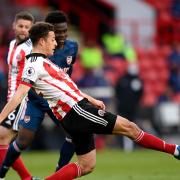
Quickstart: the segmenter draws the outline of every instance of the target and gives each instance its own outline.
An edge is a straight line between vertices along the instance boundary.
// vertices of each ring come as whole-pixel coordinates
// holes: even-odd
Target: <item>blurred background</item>
[[[36,21],[44,20],[45,15],[52,10],[61,10],[67,13],[69,20],[68,39],[73,39],[79,43],[79,52],[72,76],[82,91],[104,101],[109,111],[122,115],[137,123],[140,127],[149,132],[157,135],[171,142],[180,143],[180,0],[163,0],[163,2],[158,0],[92,0],[90,1],[78,0],[2,0],[0,2],[0,106],[0,111],[6,102],[7,84],[7,67],[6,60],[9,42],[13,39],[12,22],[16,13],[21,10],[28,10],[35,16]],[[58,149],[64,139],[63,131],[55,126],[47,116],[33,143],[31,149],[41,149],[54,150]],[[121,148],[126,151],[132,151],[136,146],[126,138],[110,136],[102,136],[98,135],[96,138],[96,144],[98,151],[107,148]]]

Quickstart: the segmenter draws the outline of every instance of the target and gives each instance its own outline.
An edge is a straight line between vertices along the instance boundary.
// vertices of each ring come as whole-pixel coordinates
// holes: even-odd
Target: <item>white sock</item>
[[[177,156],[179,155],[179,150],[177,149],[178,145],[177,144],[175,150],[174,155]]]

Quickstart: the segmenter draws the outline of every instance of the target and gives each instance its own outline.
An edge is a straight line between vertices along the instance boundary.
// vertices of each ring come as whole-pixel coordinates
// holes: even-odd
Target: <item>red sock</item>
[[[45,180],[54,180],[58,179],[63,180],[72,180],[78,177],[80,177],[81,173],[81,171],[80,166],[76,163],[70,163],[68,164],[56,172],[52,175],[50,176],[45,178]]]
[[[13,169],[18,173],[22,180],[31,180],[32,176],[31,175],[26,168],[23,163],[20,157],[14,162],[14,164],[12,166]],[[0,166],[1,166],[6,155],[9,145],[0,145]]]
[[[8,147],[8,145],[0,145],[0,166],[1,166],[6,155]]]
[[[18,173],[22,180],[31,180],[32,176],[31,175],[25,166],[20,156],[14,163],[13,162],[12,168]]]
[[[140,145],[146,148],[151,149],[152,149],[164,152],[171,154],[174,154],[176,146],[175,144],[168,144],[164,141],[161,139],[155,136],[142,131],[141,131],[140,135],[136,138],[135,142]]]

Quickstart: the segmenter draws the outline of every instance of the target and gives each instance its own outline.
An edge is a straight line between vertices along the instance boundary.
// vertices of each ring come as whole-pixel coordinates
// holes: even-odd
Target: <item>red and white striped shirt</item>
[[[32,48],[32,44],[29,38],[28,40],[21,42],[23,43],[17,44],[16,45],[16,40],[13,40],[10,42],[8,56],[7,60],[8,66],[8,91],[7,100],[9,100],[14,94],[18,87],[21,80],[21,78],[25,62],[25,56],[31,52]]]
[[[71,79],[68,74],[67,74],[61,69],[54,64],[49,60],[47,59],[45,55],[37,53],[34,53],[27,56],[26,65],[25,65],[22,77],[22,83],[31,87],[33,86],[37,94],[42,95],[47,101],[55,116],[60,120],[68,113],[75,104],[84,98],[81,92],[76,85]]]

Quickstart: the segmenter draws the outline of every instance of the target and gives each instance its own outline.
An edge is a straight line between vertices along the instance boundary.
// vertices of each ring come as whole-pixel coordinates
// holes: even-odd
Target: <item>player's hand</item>
[[[96,106],[96,107],[100,109],[105,110],[106,107],[104,103],[102,102],[104,101],[96,100],[92,103]]]
[[[92,97],[85,93],[81,92],[83,96],[89,100],[89,102],[90,102],[95,106],[100,109],[105,110],[105,108],[106,108],[104,103],[103,102],[103,101],[98,100]]]

